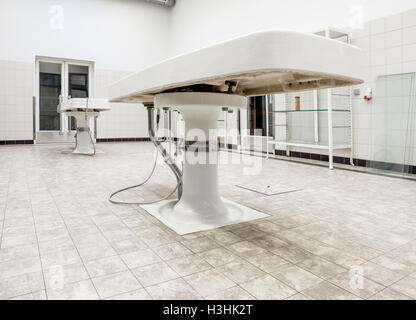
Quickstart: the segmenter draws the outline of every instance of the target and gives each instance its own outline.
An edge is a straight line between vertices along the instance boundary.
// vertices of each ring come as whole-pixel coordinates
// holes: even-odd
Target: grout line
[[[135,231],[124,222],[125,218],[119,218],[121,217],[117,214],[123,214],[121,213],[116,213],[110,208],[111,211],[118,219],[120,221],[130,230],[134,233],[134,238],[136,238],[142,241],[146,247],[149,247],[149,249],[157,255],[160,256],[153,250],[157,247],[154,247],[150,248],[149,245],[143,241],[141,239],[139,236],[137,236]],[[61,213],[60,214],[61,218],[63,219],[63,223],[64,223],[67,229],[68,233],[71,238],[72,241],[75,248],[76,249],[78,249],[74,242],[71,234],[68,229],[68,227],[66,224],[66,222]],[[305,237],[311,239],[315,240],[316,241],[326,245],[324,246],[333,247],[334,249],[341,250],[331,245],[319,240],[316,240],[315,238]],[[205,235],[208,238],[218,243],[220,248],[224,248],[227,250],[226,244],[222,244],[213,239],[208,235]],[[98,228],[100,234],[102,234],[104,238],[108,240],[108,238],[97,224],[93,221],[94,225]],[[292,228],[287,228],[284,230],[289,230],[298,228],[307,225],[313,224],[313,222],[311,222],[304,225],[297,226]],[[170,234],[160,226],[156,225],[156,226],[162,230],[167,234],[170,236]],[[115,250],[117,254],[112,256],[112,257],[118,255],[125,265],[125,263],[123,259],[121,259],[120,255],[117,250]],[[236,243],[244,241],[250,241],[251,243],[251,239],[241,239],[241,240],[236,242]],[[114,241],[109,241],[109,245],[114,249],[113,244],[114,246]],[[179,238],[173,242],[171,243],[181,243],[181,239],[180,241]],[[250,226],[254,228],[257,230],[264,232],[264,231],[256,228],[256,225],[252,225]],[[240,257],[241,259],[250,264],[250,262],[243,257]],[[318,257],[321,259],[326,260],[326,259],[320,256],[316,255],[312,253],[313,255]],[[324,279],[322,280],[326,281],[332,285],[336,286],[338,286],[334,284],[327,280]],[[265,232],[268,235],[275,236],[275,233],[271,233]],[[234,234],[233,230],[224,230],[224,231],[233,233]],[[386,254],[385,252],[380,251],[380,255],[379,256]],[[181,279],[187,283],[184,277],[179,276]],[[168,264],[167,260],[161,259],[163,262]],[[127,267],[127,269],[131,271],[135,277],[136,278],[135,274],[133,273],[131,269]],[[38,249],[39,251],[39,241],[37,238],[37,241]],[[191,253],[194,255],[199,255],[201,252],[197,253]],[[274,255],[279,256],[268,250],[266,251],[269,252]],[[56,199],[52,196],[53,199],[56,206]],[[108,258],[106,257],[102,257],[104,258],[94,259],[96,260]],[[86,269],[87,273],[88,274],[89,274],[88,270],[85,268],[85,264],[84,263],[84,268]],[[194,274],[202,272],[205,272],[206,270],[198,272],[194,273]],[[158,247],[164,246],[169,244],[163,244]],[[45,295],[47,294],[46,287],[45,285]],[[343,290],[349,292],[349,291],[344,289],[344,288],[339,287]],[[83,264],[84,260],[82,258],[80,259]],[[120,273],[120,270],[119,272],[111,273],[113,274]],[[169,280],[167,281],[161,283],[163,283],[168,282],[173,280]],[[310,252],[309,251],[305,249],[301,249],[308,252]],[[214,267],[212,268],[208,270],[212,270],[216,268]],[[285,242],[287,241],[279,238],[281,240]],[[209,251],[212,249],[203,251],[204,252]],[[371,260],[364,259],[362,260],[369,261]],[[89,281],[91,281],[92,283],[91,275]],[[5,220],[4,218],[3,225],[5,224]],[[241,288],[241,287],[238,283],[237,286]],[[33,207],[32,209],[32,217],[33,215]],[[324,221],[326,220],[324,219],[318,219]],[[334,262],[327,260],[328,261],[335,264]],[[137,278],[137,281],[141,284],[139,280]],[[86,280],[82,280],[80,281],[76,281],[79,282],[84,281]],[[147,292],[146,288],[142,288]],[[197,290],[195,290],[198,294],[199,295],[200,295]],[[134,207],[135,211],[139,211],[135,208]],[[242,226],[242,228],[243,228],[248,226]],[[42,266],[42,273],[43,271],[43,264]],[[87,215],[86,217],[92,217]],[[405,244],[401,246],[405,246],[407,244]],[[266,274],[272,274],[266,272]],[[58,206],[57,208],[60,213]],[[397,249],[396,247],[395,249],[391,249],[393,250]],[[292,263],[291,263],[293,265],[297,265]],[[201,235],[201,237],[204,236],[204,235]],[[94,285],[95,290],[97,291],[95,287]],[[78,254],[80,257],[79,253],[78,251]],[[259,269],[263,271],[265,270]],[[302,213],[298,214],[301,215]],[[254,266],[257,268],[259,267]],[[345,269],[347,268],[342,267]],[[384,291],[385,289],[381,290]],[[149,296],[151,297],[150,293]],[[271,223],[275,223],[271,222],[269,223]],[[278,238],[277,235],[276,238]],[[124,241],[122,240],[121,240],[119,241]],[[303,248],[301,247],[300,247],[298,248]],[[235,255],[238,256],[238,254]],[[93,260],[92,260],[90,261],[95,261]]]
[[[298,264],[301,262],[295,263],[293,263],[276,254],[275,255],[278,256],[289,263],[296,266],[301,269],[306,271],[314,275],[322,280],[338,287],[341,289],[354,295],[361,299],[363,299],[362,298],[337,285],[329,281],[329,279],[330,279],[336,276],[337,275],[329,277],[331,278],[325,279],[320,276],[310,271],[305,269],[300,265]],[[348,268],[347,268],[318,255],[314,254],[314,253],[295,244],[295,246],[305,251],[310,253],[315,257],[317,257],[332,264],[336,265],[348,271]],[[308,237],[306,237],[314,241],[318,241],[334,249],[341,250],[329,245],[328,245],[318,240]],[[269,273],[272,277],[279,281],[281,280],[275,278],[271,273]],[[288,286],[290,287],[297,291],[298,293],[302,293],[303,292],[299,292],[294,288],[289,285]],[[275,254],[274,253],[268,250],[270,253]],[[281,281],[283,284],[288,285],[287,284]],[[283,242],[283,240],[277,237],[279,239]],[[307,290],[306,288],[302,291]],[[294,245],[292,244],[287,244],[290,245]],[[365,260],[367,259],[362,259]]]
[[[6,214],[8,203],[8,199],[10,187],[10,179],[9,177],[7,191],[5,201],[6,201],[4,210],[3,211],[3,217],[1,229],[0,238],[0,251],[2,247],[2,246],[4,231],[5,224],[6,218]]]
[[[399,176],[399,173],[394,173],[393,170],[391,174],[387,173],[380,173],[372,172],[361,170],[350,168],[346,168],[340,167],[334,162],[334,169],[339,170],[347,171],[356,173],[360,173],[377,176],[390,178],[404,180],[412,181],[416,181],[416,178],[413,177]],[[312,162],[297,160],[293,158],[289,159],[278,158],[278,156],[274,155],[269,155],[269,159],[291,163],[308,165],[317,167],[328,168],[328,165]],[[264,155],[258,155],[259,152],[250,153],[248,150],[247,152],[241,151],[223,149],[222,152],[228,153],[232,153],[266,159],[267,157]],[[316,159],[311,161],[317,161]],[[371,169],[370,167],[366,169]]]
[[[373,295],[372,295],[368,298],[365,300],[369,300],[377,295],[382,292],[386,291],[388,289],[396,291],[396,292],[409,298],[409,300],[415,300],[415,298],[411,297],[408,295],[404,293],[393,288],[391,288],[391,285],[382,290],[378,292]],[[396,283],[398,282],[393,283],[392,285]],[[403,280],[402,278],[400,281]]]
[[[142,242],[147,248],[139,249],[142,250],[149,250],[157,256],[164,262],[164,260],[146,243],[138,236],[137,236],[135,231],[128,225],[125,223],[124,219],[120,218],[119,217],[112,209],[110,205],[110,211],[121,221],[123,225],[134,234],[133,238],[136,238]],[[113,248],[118,255],[120,259],[125,264],[127,268],[142,287],[149,296],[153,299],[152,295],[151,295],[146,288],[140,281],[134,272],[129,267],[121,257],[121,256],[114,247]],[[110,242],[104,233],[103,235],[109,242],[111,246],[111,240]],[[138,212],[137,208],[135,208],[131,206],[136,212]],[[153,263],[156,264],[161,262],[156,262],[158,263]],[[97,227],[101,230],[98,226]],[[136,251],[131,251],[134,252]],[[154,264],[149,264],[152,265]],[[130,292],[125,292],[128,293]]]
[[[33,223],[33,227],[35,231],[36,239],[36,244],[38,249],[38,253],[39,261],[41,269],[42,275],[45,291],[45,297],[47,301],[48,299],[47,287],[44,270],[43,266],[42,261],[41,253],[39,243],[38,233],[36,225],[36,222],[33,210],[32,199],[32,193],[30,193],[29,202],[32,215]],[[28,186],[27,181],[27,175],[25,175],[25,178],[26,186]],[[30,292],[33,293],[33,292],[34,291]]]
[[[83,266],[89,276],[89,280],[94,288],[98,297],[101,299],[101,297],[98,292],[93,282],[82,258],[77,247],[73,238],[69,230],[66,222],[64,218],[58,205],[57,205],[55,197],[51,193],[49,188],[48,187],[48,192],[52,199],[58,212],[62,219],[63,224],[64,224],[70,238],[73,244]],[[87,280],[88,279],[85,279],[80,281],[72,283],[72,284]],[[43,269],[43,264],[42,266],[42,271]],[[62,285],[65,286],[66,284]]]
[[[368,262],[371,262],[377,265],[384,268],[385,267],[371,261],[379,257],[388,254],[388,253],[405,246],[412,241],[410,241],[405,244],[397,247],[393,249],[386,252],[379,251],[382,253],[380,255],[369,260],[361,257],[356,256],[349,252],[345,251],[349,254],[365,261],[361,265]],[[383,291],[398,282],[409,276],[412,272],[408,273],[410,274],[405,275],[401,278],[393,283],[387,286],[386,285],[376,281],[364,276],[364,278],[375,283],[384,287],[385,288],[378,292],[371,296],[371,297]],[[340,288],[345,291],[346,291],[355,295],[361,299],[365,299],[360,297],[353,293],[329,281],[333,277],[326,279],[324,279],[318,275],[315,274],[310,271],[306,270],[298,263],[294,264],[290,262],[288,262],[308,272],[313,274],[324,281],[328,282]],[[306,249],[299,247],[299,248],[308,252],[319,258],[336,265],[340,266],[348,271],[348,269],[341,265],[335,262],[329,260],[324,257],[315,254]],[[335,247],[318,240],[305,236],[309,239],[323,243],[325,245],[337,250],[344,251]],[[262,231],[256,228],[254,224],[253,228],[260,231]],[[276,237],[282,241],[285,241],[277,237]],[[283,260],[287,260],[281,257]],[[269,251],[273,254],[275,253]],[[373,249],[375,248],[369,247]],[[380,250],[374,249],[378,251]]]

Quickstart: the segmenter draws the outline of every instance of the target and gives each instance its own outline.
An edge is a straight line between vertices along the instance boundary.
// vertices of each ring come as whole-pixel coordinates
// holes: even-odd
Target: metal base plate
[[[269,215],[225,199],[222,199],[228,211],[228,215],[227,216],[229,220],[223,220],[220,222],[210,224],[198,223],[184,223],[182,219],[175,219],[175,214],[174,207],[178,200],[166,200],[155,204],[147,205],[142,205],[141,207],[168,227],[180,235],[184,235],[202,231],[212,230],[220,227],[227,226],[269,217]]]
[[[273,183],[255,182],[250,182],[250,183],[239,185],[235,185],[238,187],[244,189],[261,194],[262,195],[271,196],[284,194],[298,192],[298,191],[302,191],[303,189],[297,187],[280,184]]]
[[[85,155],[92,156],[93,154],[93,150],[91,153],[87,153],[79,152],[75,151],[72,147],[72,149],[66,149],[61,151],[62,154],[66,154],[81,155]],[[100,154],[104,154],[105,152],[101,150],[96,150],[96,155]]]

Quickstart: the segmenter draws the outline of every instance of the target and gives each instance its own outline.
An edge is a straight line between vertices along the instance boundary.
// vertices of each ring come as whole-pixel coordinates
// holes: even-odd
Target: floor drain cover
[[[304,190],[303,189],[291,186],[279,184],[257,183],[251,183],[253,182],[245,184],[240,185],[236,185],[237,187],[258,193],[263,195],[270,196],[291,193],[296,192]]]

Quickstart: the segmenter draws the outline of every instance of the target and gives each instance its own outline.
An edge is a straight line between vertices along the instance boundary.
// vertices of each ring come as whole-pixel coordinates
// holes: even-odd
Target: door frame
[[[68,125],[68,118],[65,114],[61,114],[60,121],[61,121],[60,130],[52,131],[40,131],[40,109],[39,102],[40,88],[39,77],[40,67],[40,62],[53,63],[61,65],[61,95],[67,98],[68,94],[68,88],[69,80],[68,76],[69,72],[69,65],[73,65],[84,66],[88,67],[88,90],[89,98],[94,98],[95,84],[94,86],[95,63],[92,61],[80,60],[64,58],[59,58],[43,56],[35,56],[34,92],[35,102],[35,132],[46,132],[59,133],[59,135],[63,135],[71,131]]]

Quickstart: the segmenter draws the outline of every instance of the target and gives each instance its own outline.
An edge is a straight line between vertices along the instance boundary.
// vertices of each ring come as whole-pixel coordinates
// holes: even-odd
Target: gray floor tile
[[[132,271],[136,277],[144,287],[146,287],[169,281],[180,277],[173,269],[169,267],[169,265],[164,262],[161,263],[158,263],[134,269]]]
[[[161,284],[149,287],[146,289],[152,297],[153,299],[158,300],[198,300],[202,297],[188,284],[182,279],[176,279],[171,281],[165,282]]]
[[[123,260],[130,269],[133,269],[139,267],[157,263],[162,261],[161,260],[151,249],[143,249],[141,250],[121,255],[122,260]]]
[[[197,255],[193,255],[185,257],[167,261],[170,267],[181,276],[186,276],[203,271],[207,270],[213,267],[209,264],[202,258]]]
[[[241,285],[242,288],[252,295],[258,299],[265,300],[282,300],[294,295],[296,291],[269,275],[265,275],[265,276],[255,279]]]
[[[316,285],[301,292],[303,294],[309,298],[313,300],[360,300],[360,298],[347,291],[328,282],[324,281]]]
[[[68,284],[63,287],[65,288],[53,289],[47,289],[47,295],[49,300],[98,300],[99,297],[91,281],[92,280],[85,280],[80,282]]]
[[[142,287],[130,271],[126,271],[122,272],[92,279],[95,287],[100,297],[103,299],[107,298],[121,294],[130,292],[142,288]]]
[[[63,287],[67,284],[89,279],[89,276],[82,263],[74,263],[76,264],[60,265],[56,265],[49,268],[43,270],[44,277],[47,288],[59,289],[63,289]]]
[[[203,296],[207,296],[215,292],[225,290],[234,287],[235,283],[223,275],[219,272],[214,270],[209,270],[198,273],[184,277],[184,280],[189,284],[199,293]]]
[[[127,270],[127,266],[121,259],[119,256],[114,256],[91,261],[86,262],[85,265],[89,275],[93,278],[97,277],[111,274],[116,273]]]

